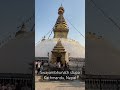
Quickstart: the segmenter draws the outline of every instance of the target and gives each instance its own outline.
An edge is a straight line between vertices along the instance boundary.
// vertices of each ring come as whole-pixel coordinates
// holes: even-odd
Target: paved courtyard
[[[35,76],[35,90],[85,90],[85,83],[83,82],[77,81],[79,80],[71,81],[38,81],[40,80],[40,76]]]

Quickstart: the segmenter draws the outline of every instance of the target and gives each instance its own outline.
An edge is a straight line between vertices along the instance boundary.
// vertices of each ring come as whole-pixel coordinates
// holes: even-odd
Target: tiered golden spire
[[[67,38],[67,35],[69,31],[67,24],[64,18],[63,14],[65,11],[63,7],[62,8],[62,4],[61,6],[58,10],[58,13],[59,15],[53,30],[54,32],[54,38]]]

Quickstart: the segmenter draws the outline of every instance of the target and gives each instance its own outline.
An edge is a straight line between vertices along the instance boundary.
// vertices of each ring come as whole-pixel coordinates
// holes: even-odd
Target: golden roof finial
[[[59,14],[57,21],[56,21],[56,24],[55,23],[54,30],[53,31],[54,31],[54,38],[67,38],[67,34],[68,34],[69,30],[68,30],[68,27],[63,15],[64,12],[64,8],[62,7],[62,4],[61,4],[61,7],[59,7],[59,9],[58,9],[58,14]],[[63,32],[63,33],[60,32]],[[63,34],[64,33],[64,34]]]
[[[62,5],[62,3],[60,7],[58,10],[58,14],[61,15],[64,13],[64,9]]]

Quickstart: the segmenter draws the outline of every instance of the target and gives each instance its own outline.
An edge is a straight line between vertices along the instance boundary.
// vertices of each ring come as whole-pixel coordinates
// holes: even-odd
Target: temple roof
[[[64,46],[62,44],[60,39],[56,42],[58,43],[54,46],[53,53],[54,51],[57,52],[55,51],[59,52],[57,51],[61,50],[64,52],[65,52]]]

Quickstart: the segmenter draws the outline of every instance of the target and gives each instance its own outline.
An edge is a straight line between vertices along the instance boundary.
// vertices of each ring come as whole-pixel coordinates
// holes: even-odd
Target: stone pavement
[[[85,90],[85,83],[83,82],[78,81],[80,80],[70,81],[39,81],[40,77],[41,76],[35,76],[35,90]]]

